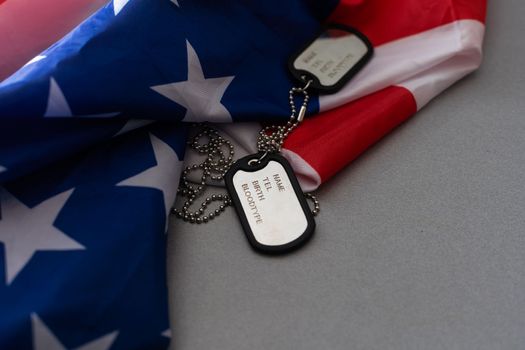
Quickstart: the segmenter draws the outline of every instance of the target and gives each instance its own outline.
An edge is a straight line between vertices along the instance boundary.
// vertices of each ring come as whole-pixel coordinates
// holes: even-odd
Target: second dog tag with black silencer
[[[271,254],[285,253],[298,247],[310,239],[315,229],[315,223],[313,215],[291,167],[287,160],[279,154],[275,153],[250,155],[237,161],[228,172],[224,178],[226,186],[246,235],[253,248],[258,251]]]
[[[289,69],[296,79],[304,82],[311,81],[310,87],[316,90],[320,93],[332,93],[336,92],[340,89],[366,65],[373,55],[373,47],[369,40],[361,33],[353,28],[337,24],[328,24],[316,38],[308,43],[289,60]]]

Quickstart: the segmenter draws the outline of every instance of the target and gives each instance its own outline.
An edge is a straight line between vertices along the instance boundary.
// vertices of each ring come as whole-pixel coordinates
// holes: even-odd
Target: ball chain
[[[202,196],[207,187],[206,181],[209,177],[212,181],[221,181],[233,163],[234,148],[230,141],[222,137],[217,130],[206,124],[200,124],[200,131],[188,141],[188,147],[207,157],[203,163],[188,166],[183,170],[177,194],[181,197],[187,198],[180,210],[174,207],[170,210],[175,216],[191,223],[206,223],[220,215],[227,207],[232,205],[231,198],[225,194],[215,194],[205,198],[198,210],[192,212],[190,208],[198,198]],[[291,112],[291,117],[285,125],[273,125],[265,127],[260,131],[257,142],[257,147],[260,152],[269,153],[279,152],[285,139],[301,122],[309,100],[307,89],[311,82],[308,82],[304,88],[293,87],[289,92],[289,101]],[[318,199],[311,193],[305,193],[305,197],[313,202],[314,207],[311,211],[315,217],[320,211],[320,205]],[[188,179],[188,173],[202,170],[201,182],[192,184]],[[300,111],[299,116],[296,116],[295,95],[303,93],[303,100]],[[216,201],[222,203],[216,208],[205,215],[205,211],[210,204]],[[201,138],[208,138],[208,143],[200,143]]]
[[[306,193],[304,194],[306,198],[311,200],[313,202],[314,206],[314,208],[312,209],[312,213],[315,217],[316,216],[319,214],[320,210],[320,203],[316,196],[311,193]]]
[[[259,136],[257,142],[257,147],[260,152],[266,152],[271,153],[280,151],[284,142],[287,137],[299,124],[300,120],[297,119],[296,114],[297,112],[294,99],[297,93],[303,93],[303,102],[301,108],[306,110],[309,100],[309,96],[306,89],[304,88],[293,87],[289,92],[289,101],[291,112],[291,116],[288,122],[284,125],[273,125],[264,127],[259,133]]]
[[[200,224],[208,222],[221,214],[226,208],[232,204],[230,197],[225,194],[214,194],[206,198],[201,204],[199,209],[193,212],[190,209],[197,198],[203,195],[206,188],[206,180],[209,178],[214,181],[221,181],[233,163],[234,148],[230,141],[225,139],[219,135],[218,131],[204,124],[196,135],[188,141],[188,146],[202,155],[206,155],[204,162],[200,164],[196,164],[188,166],[183,170],[177,194],[186,199],[181,209],[172,208],[172,213],[187,222]],[[195,185],[188,180],[188,173],[199,170],[202,171],[201,181]],[[222,203],[215,209],[206,214],[205,211],[210,204],[216,201]],[[209,143],[200,143],[201,138],[207,138]]]

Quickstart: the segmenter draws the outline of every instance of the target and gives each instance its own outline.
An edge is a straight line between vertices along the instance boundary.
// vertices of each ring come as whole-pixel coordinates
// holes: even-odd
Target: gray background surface
[[[525,2],[521,0],[490,1],[484,63],[479,71],[448,90],[412,119],[370,150],[319,190],[322,212],[315,238],[299,252],[283,257],[266,257],[252,253],[232,209],[206,227],[172,221],[169,243],[170,309],[173,324],[173,344],[178,349],[525,349],[525,44]]]

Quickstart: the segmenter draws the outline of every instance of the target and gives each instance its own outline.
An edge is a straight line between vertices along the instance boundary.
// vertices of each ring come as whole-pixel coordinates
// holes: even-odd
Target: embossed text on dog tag
[[[266,253],[282,253],[296,248],[307,241],[313,233],[315,228],[315,222],[311,211],[290,165],[281,155],[272,153],[262,157],[261,154],[251,155],[241,159],[235,163],[225,176],[225,183],[242,225],[250,244],[257,250]]]
[[[298,79],[305,82],[311,80],[311,88],[315,89],[322,93],[334,93],[340,89],[367,64],[373,55],[373,47],[370,42],[363,34],[352,28],[336,24],[332,24],[326,26],[318,36],[299,51],[299,52],[292,56],[289,62],[289,68],[292,74]]]

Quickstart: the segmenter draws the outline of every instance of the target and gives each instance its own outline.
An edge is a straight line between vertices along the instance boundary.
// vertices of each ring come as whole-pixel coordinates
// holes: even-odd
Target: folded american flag
[[[375,58],[356,78],[336,94],[314,97],[307,114],[312,116],[290,135],[283,150],[300,176],[304,190],[316,188],[371,145],[425,105],[430,99],[479,66],[484,28],[485,0],[456,1],[402,0],[390,3],[378,0],[317,1],[311,0],[272,1],[116,0],[104,4],[99,0],[47,0],[45,4],[35,0],[0,0],[0,79],[12,75],[0,84],[0,281],[0,348],[5,349],[135,349],[167,348],[169,342],[165,264],[165,232],[169,209],[174,200],[185,149],[186,121],[243,122],[285,121],[289,115],[287,92],[294,83],[285,68],[289,55],[314,36],[323,22],[332,21],[355,27],[369,37],[375,47]]]

